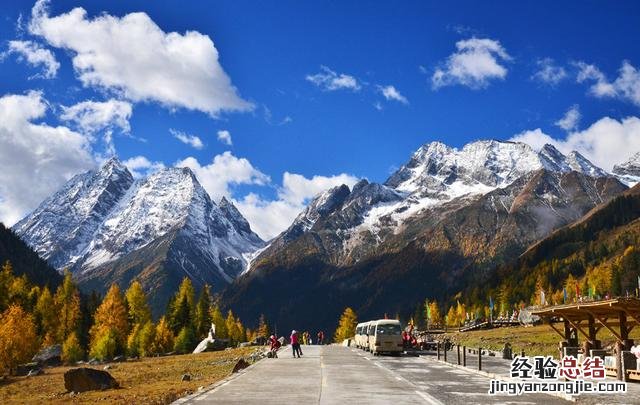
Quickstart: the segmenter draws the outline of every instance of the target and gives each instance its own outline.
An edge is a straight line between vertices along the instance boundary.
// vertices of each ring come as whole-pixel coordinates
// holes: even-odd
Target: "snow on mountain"
[[[92,171],[77,175],[68,181],[62,189],[47,199],[35,210],[21,221],[14,225],[13,230],[41,256],[57,269],[73,265],[78,258],[91,242],[96,232],[113,208],[122,198],[134,182],[132,175],[116,158],[106,161],[100,171]]]
[[[225,199],[218,205],[213,202],[189,168],[170,168],[154,173],[147,178],[134,181],[130,173],[116,158],[108,161],[100,170],[79,175],[70,180],[62,190],[41,204],[34,212],[16,225],[15,230],[44,257],[59,269],[70,267],[74,272],[89,273],[93,269],[115,260],[137,250],[166,235],[173,233],[193,246],[201,257],[181,259],[183,270],[189,274],[188,268],[196,263],[210,263],[209,271],[216,268],[224,280],[231,281],[232,277],[224,269],[229,261],[239,262],[242,266],[246,265],[245,255],[262,247],[264,243],[250,228],[248,223],[231,203]]]
[[[621,181],[631,187],[640,182],[640,151],[632,156],[625,162],[614,166],[612,171],[615,176]]]

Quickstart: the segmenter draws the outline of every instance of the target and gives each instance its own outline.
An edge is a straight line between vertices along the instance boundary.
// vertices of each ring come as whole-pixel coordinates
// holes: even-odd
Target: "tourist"
[[[319,331],[317,334],[317,344],[322,346],[324,338],[324,334],[323,331]]]
[[[302,353],[299,341],[298,333],[296,330],[292,330],[292,332],[290,338],[291,344],[292,346],[293,356],[295,359],[296,355],[299,359],[302,354]]]
[[[270,350],[272,358],[277,358],[277,352],[281,345],[274,335],[271,335],[269,339],[270,345]]]

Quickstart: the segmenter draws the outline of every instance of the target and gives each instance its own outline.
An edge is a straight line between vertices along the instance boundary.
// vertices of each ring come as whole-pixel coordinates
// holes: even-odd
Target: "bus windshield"
[[[377,334],[386,335],[400,335],[401,333],[401,329],[400,325],[394,324],[388,324],[384,325],[378,325],[377,328]]]

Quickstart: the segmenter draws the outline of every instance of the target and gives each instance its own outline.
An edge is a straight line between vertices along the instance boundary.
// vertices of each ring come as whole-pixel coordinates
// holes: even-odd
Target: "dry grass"
[[[229,376],[238,358],[249,356],[256,348],[240,348],[226,351],[142,359],[138,361],[130,361],[123,363],[112,363],[108,372],[120,383],[121,389],[88,392],[72,395],[65,390],[63,375],[70,367],[57,367],[45,369],[45,374],[37,377],[14,377],[0,383],[0,404],[73,403],[81,404],[98,402],[116,404],[167,404],[178,398],[194,392],[200,387],[209,385]],[[182,374],[191,374],[191,381],[181,382]],[[101,365],[92,367],[101,369],[105,366]]]
[[[515,354],[524,350],[527,356],[544,355],[552,355],[558,358],[558,346],[561,339],[559,335],[546,325],[538,325],[531,327],[506,327],[493,329],[464,332],[449,333],[447,335],[453,342],[470,347],[480,347],[492,350],[501,350],[507,342],[511,344]],[[615,339],[608,330],[603,328],[598,333],[598,339],[600,339],[605,347],[613,343]],[[633,339],[640,340],[640,329],[634,329],[629,336]],[[580,342],[582,342],[583,336],[579,335]]]

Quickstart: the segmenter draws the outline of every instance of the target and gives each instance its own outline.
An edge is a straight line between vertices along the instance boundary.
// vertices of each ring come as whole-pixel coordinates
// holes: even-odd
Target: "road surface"
[[[491,396],[487,394],[490,384],[490,379],[467,370],[463,370],[420,357],[377,357],[357,349],[331,345],[333,346],[302,346],[304,353],[302,358],[292,358],[290,348],[282,350],[278,359],[264,359],[238,375],[223,383],[176,402],[191,404],[281,404],[286,403],[341,404],[359,403],[376,404],[515,404],[567,404],[565,400],[545,394],[531,394],[519,396]]]

